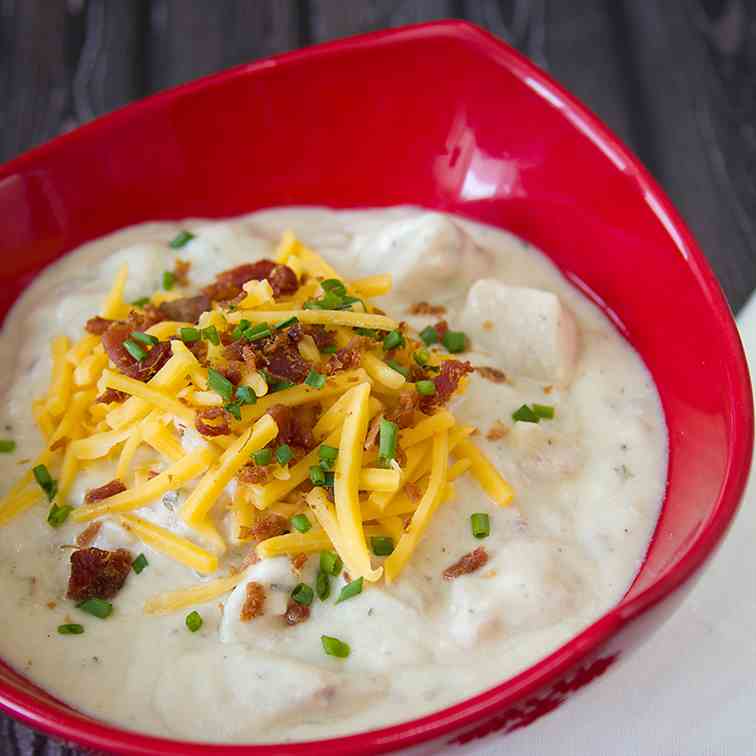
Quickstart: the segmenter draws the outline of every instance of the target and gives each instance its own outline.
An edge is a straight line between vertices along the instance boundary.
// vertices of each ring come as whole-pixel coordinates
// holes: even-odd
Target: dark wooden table
[[[582,99],[632,147],[671,196],[707,254],[735,311],[742,306],[756,285],[756,2],[747,0],[0,0],[0,162],[125,103],[156,91],[243,62],[350,34],[439,18],[458,17],[474,21],[510,42]],[[76,753],[0,715],[0,754],[47,755]]]

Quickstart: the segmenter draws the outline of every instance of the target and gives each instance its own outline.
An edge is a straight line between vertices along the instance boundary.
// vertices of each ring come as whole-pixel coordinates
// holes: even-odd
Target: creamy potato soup
[[[573,288],[540,252],[501,230],[413,207],[354,211],[283,207],[229,220],[143,224],[89,243],[45,270],[28,288],[4,323],[0,525],[0,657],[75,709],[123,727],[170,738],[224,742],[278,742],[354,733],[427,714],[499,683],[546,656],[618,603],[639,570],[659,514],[666,481],[667,435],[657,390],[641,359],[598,309]]]

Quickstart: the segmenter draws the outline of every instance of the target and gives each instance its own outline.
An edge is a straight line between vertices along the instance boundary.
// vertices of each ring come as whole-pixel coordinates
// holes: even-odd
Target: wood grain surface
[[[756,3],[750,0],[387,0],[0,0],[0,163],[33,146],[140,97],[223,68],[314,43],[376,29],[448,17],[465,18],[483,26],[518,48],[580,98],[626,141],[665,188],[692,229],[711,262],[735,311],[741,307],[756,285]],[[0,755],[68,756],[78,753],[0,715]]]

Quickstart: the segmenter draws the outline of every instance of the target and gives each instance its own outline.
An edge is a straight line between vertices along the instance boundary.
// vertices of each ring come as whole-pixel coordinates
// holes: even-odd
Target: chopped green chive
[[[286,466],[294,458],[294,454],[292,450],[289,445],[283,444],[277,448],[275,454],[277,462],[281,465]]]
[[[224,405],[224,409],[230,413],[237,421],[241,421],[242,418],[240,406],[237,402],[232,402]]]
[[[489,515],[485,513],[475,513],[471,515],[471,526],[473,537],[480,539],[485,538],[490,535],[490,522]]]
[[[62,635],[78,635],[84,633],[84,626],[80,624],[72,623],[58,625],[57,632]]]
[[[186,627],[193,633],[198,631],[202,627],[203,621],[201,615],[197,611],[193,611],[185,617],[185,621]]]
[[[110,602],[97,598],[92,598],[81,602],[76,605],[79,609],[100,619],[105,619],[111,615],[113,610],[113,606]]]
[[[393,330],[386,335],[383,341],[383,348],[386,352],[402,346],[405,344],[405,340],[402,334],[399,330]]]
[[[121,343],[125,349],[132,357],[138,361],[143,360],[147,356],[147,352],[134,341],[130,339],[128,339]]]
[[[251,455],[256,465],[261,466],[265,466],[269,465],[272,461],[273,453],[270,448],[264,448],[254,452]]]
[[[245,405],[256,405],[257,397],[254,391],[250,386],[243,385],[238,387],[237,388],[235,394],[238,402]]]
[[[438,332],[436,330],[433,326],[428,326],[419,333],[420,338],[424,342],[427,347],[438,342],[439,340]]]
[[[384,418],[380,420],[379,433],[379,457],[385,460],[390,460],[395,457],[396,451],[398,432],[398,426],[394,423]]]
[[[323,354],[334,354],[338,351],[338,347],[335,345],[328,345],[321,348],[320,351]]]
[[[293,589],[291,596],[293,600],[302,605],[308,606],[312,603],[314,596],[313,590],[308,584],[300,583]]]
[[[423,367],[427,365],[429,361],[430,357],[430,352],[426,349],[421,349],[414,352],[413,357],[414,361],[420,366]]]
[[[353,330],[359,335],[364,336],[368,338],[377,339],[380,333],[375,329],[357,327]]]
[[[132,340],[140,342],[146,345],[151,346],[155,345],[159,343],[159,339],[154,336],[148,334],[143,332],[138,331],[134,331],[129,335]]]
[[[188,231],[182,230],[172,239],[170,243],[170,247],[174,249],[179,249],[186,245],[190,241],[195,238],[195,235]]]
[[[232,334],[232,339],[236,340],[240,339],[245,330],[246,330],[251,326],[250,321],[246,319],[242,319],[237,326],[233,329]]]
[[[421,380],[416,382],[415,386],[418,394],[425,396],[430,396],[436,394],[436,387],[434,382],[430,380]]]
[[[363,578],[360,577],[344,586],[335,602],[337,604],[354,597],[358,595],[362,592],[363,584]]]
[[[210,342],[215,346],[219,346],[220,342],[220,338],[217,330],[215,326],[212,325],[207,327],[200,330],[200,334],[201,338]]]
[[[290,521],[293,528],[301,533],[305,533],[311,530],[312,526],[309,520],[305,514],[298,514],[293,516]]]
[[[194,327],[180,327],[179,333],[181,340],[185,342],[190,343],[198,341],[201,339],[201,335],[200,330]]]
[[[208,368],[208,383],[209,387],[221,396],[225,401],[230,402],[233,396],[234,390],[233,384],[224,376],[213,368]]]
[[[450,353],[457,353],[465,351],[467,344],[467,336],[462,332],[448,330],[444,335],[441,341]]]
[[[54,502],[47,516],[47,521],[49,525],[56,528],[61,526],[67,519],[70,513],[73,511],[73,507],[66,505],[59,505]]]
[[[532,409],[535,415],[542,419],[553,419],[555,415],[555,409],[553,406],[534,403],[532,405]]]
[[[540,418],[528,405],[524,404],[511,414],[514,421],[520,422],[539,423]]]
[[[394,543],[391,537],[375,536],[371,538],[371,544],[373,552],[376,556],[387,556],[394,552]]]
[[[16,443],[14,440],[6,439],[0,439],[0,453],[11,453],[15,451],[16,447]]]
[[[139,574],[149,565],[148,561],[143,553],[140,553],[138,557],[132,562],[132,567],[135,573]]]
[[[325,376],[319,373],[311,368],[305,380],[305,384],[309,386],[317,389],[321,389],[325,386],[326,382]]]
[[[311,466],[309,469],[309,476],[310,480],[314,486],[326,486],[326,474],[324,470],[319,466]]]
[[[131,302],[131,305],[136,307],[143,308],[150,302],[150,297],[142,297],[138,299]]]
[[[49,501],[52,501],[57,492],[57,483],[52,477],[44,464],[41,464],[34,467],[32,471],[35,479],[47,496]]]
[[[325,486],[333,488],[335,481],[335,472],[325,472]]]
[[[281,330],[288,327],[292,326],[299,322],[297,316],[293,316],[273,326],[275,330]]]
[[[326,654],[332,656],[339,658],[347,658],[350,654],[350,646],[346,643],[334,637],[323,635],[321,637],[321,643]]]
[[[322,281],[320,285],[324,292],[332,293],[340,297],[346,296],[346,288],[343,282],[338,279],[327,279]]]
[[[286,380],[279,381],[275,381],[267,382],[269,387],[269,393],[276,393],[292,387],[295,385],[293,382]]]
[[[162,276],[162,283],[164,290],[170,290],[174,288],[175,282],[175,276],[173,272],[169,271],[165,271]]]
[[[315,590],[318,597],[321,601],[325,601],[330,595],[331,590],[330,581],[328,574],[322,570],[317,573]]]
[[[242,335],[247,341],[254,342],[273,335],[267,323],[259,323],[244,330]]]
[[[338,576],[343,568],[343,563],[340,557],[336,553],[329,551],[324,551],[320,553],[320,570],[329,575],[334,576]]]
[[[321,465],[325,469],[332,469],[337,458],[338,454],[338,448],[324,444],[319,447],[319,457]]]
[[[405,379],[409,378],[410,373],[409,369],[401,365],[394,360],[387,360],[386,364],[394,370],[399,373],[405,377]]]

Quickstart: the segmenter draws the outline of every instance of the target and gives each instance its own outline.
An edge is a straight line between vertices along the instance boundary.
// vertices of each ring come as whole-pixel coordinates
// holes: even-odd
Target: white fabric
[[[740,511],[723,545],[676,613],[623,665],[610,670],[551,713],[523,729],[504,736],[495,734],[466,746],[446,749],[445,753],[484,756],[505,753],[512,756],[528,754],[570,756],[744,756],[756,753],[756,528],[756,474],[752,476]],[[756,294],[738,319],[752,374],[756,376]]]

